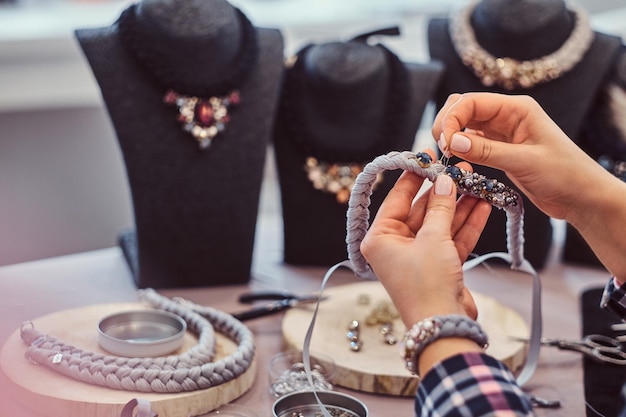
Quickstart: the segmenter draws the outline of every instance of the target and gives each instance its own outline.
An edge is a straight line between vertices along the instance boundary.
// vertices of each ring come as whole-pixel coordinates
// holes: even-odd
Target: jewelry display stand
[[[340,170],[345,170],[347,164],[364,164],[380,154],[393,150],[408,150],[413,146],[424,108],[432,96],[441,73],[441,67],[438,63],[428,64],[402,63],[393,53],[380,45],[370,45],[365,42],[370,33],[351,41],[308,45],[297,54],[298,62],[288,70],[284,84],[281,104],[275,126],[274,145],[280,185],[284,231],[284,261],[290,264],[328,266],[346,258],[346,218],[347,200],[339,201],[342,194],[316,188],[309,178],[326,175],[320,172],[306,173],[307,159],[313,155],[320,164],[338,164]],[[400,173],[386,173],[373,195],[371,208],[375,212]],[[360,168],[352,168],[352,178],[358,173]]]
[[[525,94],[534,97],[569,137],[575,139],[580,136],[586,116],[594,104],[594,100],[611,70],[622,44],[619,38],[596,32],[589,46],[578,63],[554,79],[526,88],[516,86],[511,89],[496,84],[489,86],[483,84],[480,78],[465,65],[456,51],[449,31],[451,19],[445,18],[436,18],[429,21],[428,38],[431,58],[444,63],[446,71],[436,95],[437,108],[441,108],[449,94],[477,91],[486,91],[513,94]],[[575,13],[561,0],[552,0],[539,3],[531,0],[480,0],[470,16],[470,25],[479,47],[496,57],[506,57],[521,61],[538,59],[559,50],[571,35],[576,23]],[[544,267],[552,241],[552,227],[549,218],[529,202],[525,207],[525,257],[538,269]],[[505,212],[494,211],[474,252],[480,254],[505,250]],[[508,181],[502,171],[480,166],[477,171],[501,181]]]
[[[155,81],[153,68],[141,64],[141,46],[130,49],[128,39],[122,38],[119,21],[109,27],[77,30],[76,36],[97,80],[122,151],[132,195],[135,229],[119,233],[119,242],[139,288],[210,286],[244,283],[249,280],[261,184],[267,148],[277,105],[283,66],[283,39],[278,30],[255,28],[225,0],[145,0],[136,5],[134,22],[155,42],[143,45],[152,49],[152,67],[174,63],[167,74],[174,81],[218,84],[237,68],[248,72],[236,88],[241,98],[239,105],[230,111],[219,110],[225,118],[217,136],[205,146],[184,129],[176,108],[163,102],[167,88],[177,89],[177,85],[165,86]],[[242,65],[242,50],[250,50],[255,54]],[[246,21],[252,29],[253,40],[244,38]],[[253,50],[246,47],[244,40],[257,43]],[[197,109],[190,117],[202,118]]]

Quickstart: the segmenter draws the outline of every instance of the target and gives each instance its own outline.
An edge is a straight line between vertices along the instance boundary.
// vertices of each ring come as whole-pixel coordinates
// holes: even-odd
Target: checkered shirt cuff
[[[601,307],[606,310],[616,314],[621,320],[626,321],[626,283],[618,288],[615,285],[613,276],[611,278],[605,287],[601,300]]]

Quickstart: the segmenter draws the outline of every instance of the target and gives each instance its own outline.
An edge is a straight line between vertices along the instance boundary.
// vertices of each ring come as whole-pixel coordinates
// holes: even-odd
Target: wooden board
[[[377,326],[368,326],[363,323],[378,302],[391,301],[379,281],[365,281],[331,288],[324,290],[324,295],[329,296],[320,305],[310,346],[311,355],[318,351],[330,356],[335,360],[336,372],[331,382],[344,387],[367,392],[404,396],[414,396],[420,378],[411,375],[405,368],[400,356],[399,343],[395,345],[385,344]],[[479,322],[489,337],[488,353],[503,362],[514,372],[519,371],[524,362],[527,351],[525,343],[511,340],[511,336],[528,337],[529,329],[526,323],[520,315],[492,298],[479,294],[474,294],[479,313]],[[286,347],[301,350],[312,316],[314,305],[306,308],[295,308],[288,311],[283,321],[282,331]],[[347,337],[348,326],[353,319],[361,323],[360,338],[363,342],[362,350],[358,352],[351,351]],[[394,322],[394,333],[400,341],[405,331],[404,324],[397,318]],[[357,300],[360,295],[367,295],[370,299],[369,305],[360,305]]]
[[[205,413],[234,400],[239,397],[251,387],[256,375],[256,358],[252,363],[248,370],[235,379],[209,389],[175,394],[145,393],[116,390],[89,384],[75,380],[55,372],[47,367],[34,364],[24,357],[26,347],[20,338],[18,328],[7,340],[0,353],[0,364],[5,374],[12,383],[11,395],[28,408],[43,415],[53,417],[115,417],[120,415],[123,405],[133,398],[142,398],[151,402],[152,407],[160,416],[175,417],[186,417]],[[116,312],[150,308],[138,303],[98,305],[58,312],[31,321],[37,329],[77,347],[106,354],[98,345],[97,322],[105,316]],[[217,333],[216,359],[226,357],[236,349],[235,344],[223,335]],[[184,337],[183,345],[177,353],[181,353],[196,345],[197,339],[190,331]]]

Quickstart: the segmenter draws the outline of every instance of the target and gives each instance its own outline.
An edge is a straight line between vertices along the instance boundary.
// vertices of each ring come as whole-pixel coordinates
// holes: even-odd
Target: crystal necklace
[[[340,149],[325,147],[311,139],[311,130],[316,128],[308,123],[305,114],[305,108],[302,104],[305,99],[305,87],[307,80],[304,59],[307,52],[313,45],[307,45],[288,61],[281,102],[281,114],[285,116],[286,126],[292,143],[305,157],[304,169],[314,188],[323,192],[334,194],[338,203],[347,204],[351,190],[357,176],[362,170],[365,164],[378,155],[388,150],[387,139],[395,139],[404,122],[406,105],[409,98],[408,73],[405,66],[395,54],[382,45],[375,45],[384,52],[386,62],[390,69],[389,85],[387,95],[382,100],[382,107],[385,113],[381,132],[376,132],[377,138],[370,146],[362,149]],[[383,179],[381,175],[377,183]],[[345,116],[349,120],[349,113]]]
[[[491,86],[495,84],[507,90],[518,88],[528,89],[540,84],[558,78],[578,64],[591,45],[594,35],[591,29],[587,15],[582,9],[570,4],[568,8],[576,14],[576,22],[575,27],[567,41],[557,50],[539,59],[519,61],[508,57],[495,57],[478,44],[470,22],[471,15],[478,3],[475,1],[452,16],[450,21],[449,30],[453,45],[463,64],[473,71],[484,86]]]
[[[139,64],[159,86],[164,91],[163,102],[168,105],[176,106],[178,111],[178,120],[182,125],[183,130],[189,133],[197,142],[200,149],[207,149],[218,134],[224,131],[230,120],[230,110],[241,102],[239,87],[248,78],[257,60],[258,54],[257,34],[252,24],[240,10],[235,8],[236,13],[242,28],[241,46],[236,58],[222,78],[211,83],[201,78],[180,77],[179,63],[165,60],[168,54],[155,39],[150,39],[138,28],[135,3],[123,11],[118,20],[119,34]],[[203,44],[195,44],[190,48],[189,55],[197,54]],[[182,44],[177,46],[184,48]]]

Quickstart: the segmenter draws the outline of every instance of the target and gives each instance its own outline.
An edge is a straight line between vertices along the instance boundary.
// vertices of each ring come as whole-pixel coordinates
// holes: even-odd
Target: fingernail
[[[448,175],[440,175],[435,179],[434,190],[435,194],[440,195],[450,195],[452,191],[453,181]]]
[[[450,148],[457,152],[464,153],[468,152],[471,148],[471,141],[466,136],[459,134],[454,134],[451,141]]]
[[[439,149],[444,156],[448,158],[452,156],[447,146],[447,144],[445,138],[444,133],[442,132],[437,143]]]

